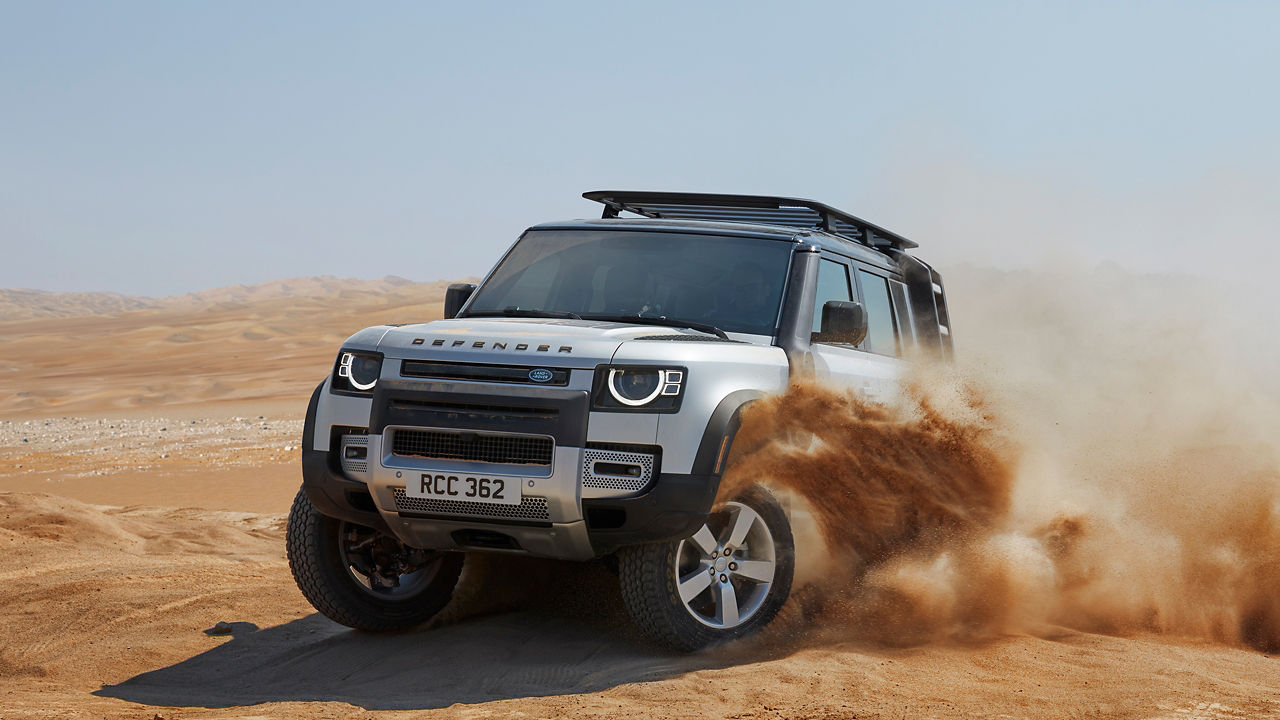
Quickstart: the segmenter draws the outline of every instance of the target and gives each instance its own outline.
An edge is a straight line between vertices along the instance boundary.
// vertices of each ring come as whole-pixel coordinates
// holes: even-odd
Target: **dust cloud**
[[[785,394],[756,403],[746,414],[720,494],[727,498],[748,483],[765,481],[814,518],[824,553],[797,540],[800,564],[819,556],[821,566],[799,596],[827,629],[834,624],[862,638],[897,646],[942,640],[975,641],[1010,633],[1052,635],[1064,628],[1115,634],[1147,632],[1202,638],[1280,653],[1280,393],[1269,371],[1278,366],[1275,335],[1260,303],[1244,303],[1210,281],[1128,272],[1112,266],[1010,271],[961,268],[948,277],[959,359],[953,368],[915,366],[902,399],[891,407],[869,405],[839,390],[798,383]]]

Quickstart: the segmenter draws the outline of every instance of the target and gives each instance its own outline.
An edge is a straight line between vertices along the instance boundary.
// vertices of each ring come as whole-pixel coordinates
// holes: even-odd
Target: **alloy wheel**
[[[766,523],[759,513],[741,502],[731,502],[709,518],[707,523],[691,537],[682,541],[677,548],[675,574],[678,593],[685,608],[696,621],[715,629],[732,629],[748,621],[763,605],[773,583],[777,562],[773,537]]]

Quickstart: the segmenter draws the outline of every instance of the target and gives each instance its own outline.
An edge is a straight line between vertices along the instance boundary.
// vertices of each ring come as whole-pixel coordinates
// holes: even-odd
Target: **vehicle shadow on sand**
[[[386,635],[353,632],[317,614],[261,630],[240,622],[224,644],[171,666],[140,674],[119,684],[102,687],[95,695],[155,706],[221,708],[287,701],[339,701],[371,710],[431,709],[514,698],[589,693],[632,682],[658,680],[698,670],[763,659],[760,648],[731,647],[685,656],[663,653],[645,646],[625,615],[614,578],[600,566],[510,564],[488,560],[487,576],[459,586],[460,605],[479,607],[480,614],[448,619],[425,631]],[[505,568],[520,576],[515,594],[494,601],[481,587],[492,587]]]

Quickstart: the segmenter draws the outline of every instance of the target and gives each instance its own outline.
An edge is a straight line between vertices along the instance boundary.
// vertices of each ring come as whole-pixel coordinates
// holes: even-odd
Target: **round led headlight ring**
[[[362,391],[372,389],[376,384],[380,374],[381,362],[379,358],[375,356],[349,353],[343,364],[348,366],[348,373],[347,377],[352,387]]]
[[[629,370],[628,369],[610,369],[608,385],[612,397],[621,404],[632,407],[644,406],[656,399],[661,393],[666,381],[666,370],[646,369]]]

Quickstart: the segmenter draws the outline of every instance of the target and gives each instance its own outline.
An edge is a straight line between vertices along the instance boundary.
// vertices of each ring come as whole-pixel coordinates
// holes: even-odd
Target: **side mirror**
[[[868,320],[866,312],[859,302],[832,300],[826,302],[822,309],[820,331],[816,340],[823,342],[857,345],[866,337],[868,330]]]
[[[445,296],[443,313],[445,319],[455,318],[477,287],[475,284],[465,283],[460,283],[456,284],[451,284],[447,289]]]

